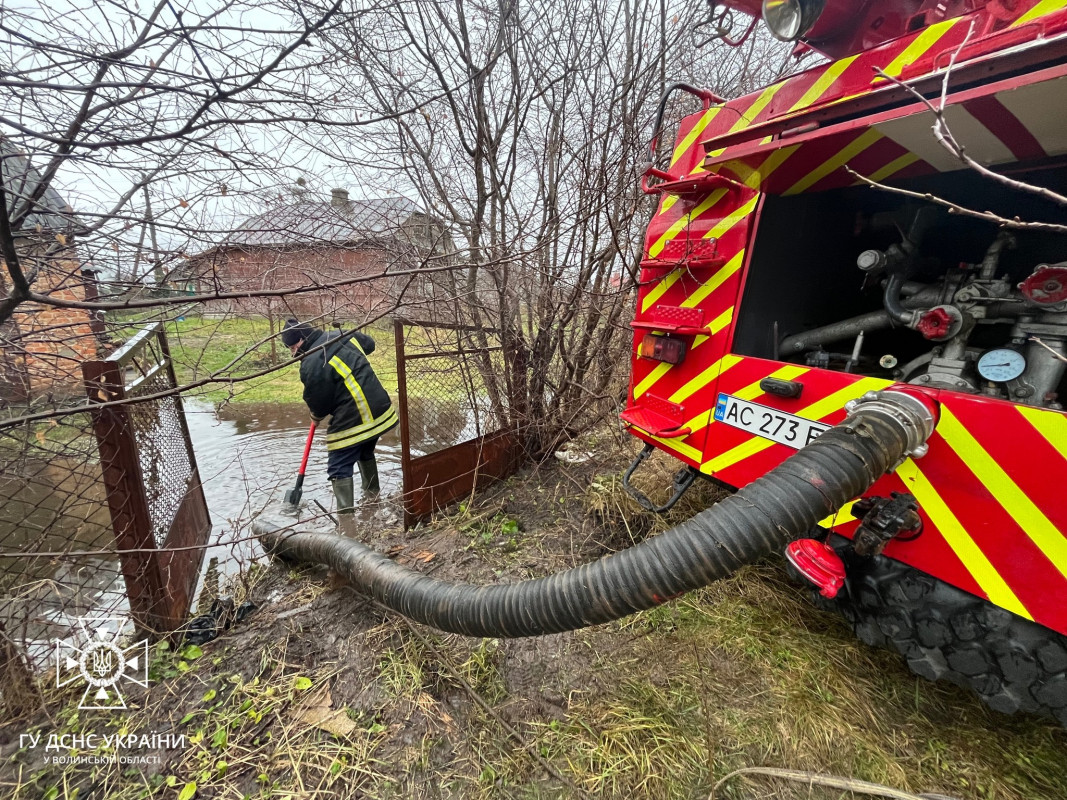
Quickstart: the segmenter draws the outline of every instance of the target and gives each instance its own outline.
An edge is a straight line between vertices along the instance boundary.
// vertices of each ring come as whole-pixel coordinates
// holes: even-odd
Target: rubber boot
[[[337,503],[337,511],[338,533],[344,537],[359,539],[359,525],[355,517],[354,498],[354,482],[352,477],[330,480]],[[328,573],[328,580],[332,589],[337,587],[340,576],[331,569]]]
[[[331,480],[334,495],[337,502],[337,513],[344,515],[351,515],[354,511],[354,484],[352,476],[345,478],[340,478]]]
[[[379,478],[375,459],[371,459],[359,461],[357,464],[361,477],[361,482],[364,498],[369,499],[376,498],[380,492]]]

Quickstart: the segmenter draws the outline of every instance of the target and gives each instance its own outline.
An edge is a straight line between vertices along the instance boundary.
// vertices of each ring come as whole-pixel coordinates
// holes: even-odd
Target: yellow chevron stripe
[[[1015,407],[1049,443],[1062,456],[1067,460],[1067,416],[1061,413],[1022,406]]]
[[[672,365],[661,362],[641,381],[634,387],[633,396],[635,400],[639,398],[645,393],[669,370]]]
[[[680,403],[704,387],[731,368],[742,361],[741,357],[730,354],[726,354],[685,384],[669,397],[669,401],[675,403]]]
[[[930,482],[909,458],[895,471],[918,501],[922,509],[987,596],[991,602],[1027,619],[1034,619],[953,513]]]
[[[1009,27],[1016,27],[1027,23],[1042,16],[1052,13],[1061,9],[1067,5],[1067,0],[1043,0],[1013,22]]]
[[[782,147],[774,151],[760,166],[758,170],[758,180],[755,186],[747,182],[748,187],[758,191],[763,182],[783,163],[794,153],[801,147],[798,144],[786,147]]]
[[[649,249],[650,257],[655,258],[673,238],[690,224],[692,220],[697,218],[717,203],[726,193],[727,189],[719,188],[710,193],[702,202],[675,221]]]
[[[759,114],[788,81],[784,81],[765,88],[751,106],[745,110],[728,130],[727,134],[735,133],[754,123]],[[720,148],[709,152],[710,157],[717,157],[723,153],[726,148]]]
[[[783,194],[790,195],[802,192],[833,172],[883,138],[882,134],[874,128],[870,128],[817,168],[800,180]]]
[[[928,27],[909,45],[884,69],[885,73],[893,77],[898,76],[904,68],[918,60],[940,40],[960,19],[955,18],[936,23]]]
[[[696,306],[720,287],[729,279],[738,272],[744,260],[745,250],[740,250],[725,264],[718,269],[705,283],[695,290],[681,303],[682,307],[692,308]]]
[[[719,239],[728,232],[739,222],[744,218],[751,214],[757,204],[759,197],[756,195],[725,217],[705,234],[703,238],[709,239],[714,238]]]
[[[943,405],[937,431],[1003,508],[1020,526],[1026,534],[1060,572],[1067,578],[1067,539],[1006,473],[951,412],[947,407]]]
[[[780,148],[773,151],[756,167],[751,167],[743,161],[737,160],[721,162],[715,166],[724,167],[735,173],[738,179],[749,188],[755,191],[760,191],[762,183],[799,148],[799,144]]]
[[[664,214],[678,202],[680,198],[680,195],[669,195],[662,200],[658,214]]]
[[[880,389],[890,385],[890,381],[872,378],[864,378],[796,412],[797,415],[812,420],[818,420],[830,413],[844,406],[846,402],[861,396],[868,391]],[[772,446],[775,442],[754,435],[751,439],[725,452],[702,464],[701,471],[710,474],[733,465]]]
[[[789,114],[812,105],[825,94],[825,93],[841,75],[857,58],[859,54],[843,58],[831,64],[826,70],[793,105],[785,114]]]
[[[838,520],[842,520],[842,523],[855,519],[850,512],[856,500],[848,502],[844,505],[836,512],[817,523],[821,527],[831,529],[838,525]]]
[[[664,375],[668,372],[673,365],[666,363],[659,363],[634,389],[634,396],[635,400],[645,393]],[[731,323],[734,307],[731,306],[711,322],[708,326],[713,335],[718,333]],[[692,349],[697,347],[710,337],[697,337],[700,341],[695,342]]]
[[[757,99],[742,113],[740,117],[730,128],[728,132],[733,133],[743,129],[753,124],[758,116],[787,82],[786,80],[767,87],[763,90]]]
[[[642,313],[646,312],[651,306],[655,302],[661,297],[686,273],[685,269],[678,267],[659,280],[657,284],[651,288],[645,296],[642,301],[641,309]]]
[[[695,433],[700,431],[707,427],[710,423],[712,411],[709,409],[700,413],[687,422],[686,425]]]
[[[696,141],[699,137],[722,108],[722,106],[713,106],[707,110],[673,151],[670,163],[672,167]]]
[[[735,178],[742,183],[751,188],[757,188],[759,184],[759,168],[750,166],[742,160],[733,160],[718,163],[714,165],[712,171],[716,174],[722,174],[723,169],[727,169],[734,173]],[[755,186],[751,186],[754,182]]]
[[[919,156],[913,153],[908,152],[871,174],[868,178],[873,181],[880,182],[919,160]],[[862,181],[857,181],[857,183],[862,183]]]
[[[690,351],[696,350],[699,347],[713,336],[729,325],[732,319],[734,308],[731,306],[714,319],[707,327],[711,331],[711,335],[696,335]]]
[[[719,333],[731,323],[735,307],[731,306],[723,312],[717,317],[707,326],[710,330],[712,335]],[[705,341],[711,337],[703,337],[703,341],[694,344],[694,349]]]

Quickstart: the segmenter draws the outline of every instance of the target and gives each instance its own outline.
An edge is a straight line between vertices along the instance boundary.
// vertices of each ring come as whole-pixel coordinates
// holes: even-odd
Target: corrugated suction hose
[[[354,588],[409,618],[445,631],[481,637],[516,637],[549,634],[607,622],[653,606],[724,577],[778,550],[864,491],[911,453],[922,452],[935,423],[933,403],[909,388],[872,393],[850,404],[850,416],[761,478],[676,527],[631,548],[584,565],[541,578],[510,584],[479,586],[434,579],[404,567],[357,541],[330,533],[292,530],[260,516],[252,526],[269,553],[286,559],[326,564],[348,579]]]

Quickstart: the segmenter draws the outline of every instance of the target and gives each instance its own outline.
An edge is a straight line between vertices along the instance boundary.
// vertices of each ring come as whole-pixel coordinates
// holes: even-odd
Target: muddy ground
[[[254,599],[259,609],[224,635],[201,647],[153,648],[150,687],[128,686],[128,711],[79,711],[80,688],[50,691],[48,710],[0,726],[0,797],[102,797],[365,797],[369,798],[574,797],[706,798],[721,778],[739,767],[769,766],[848,776],[917,792],[936,792],[964,800],[1061,800],[1067,796],[1067,731],[1041,718],[995,714],[957,687],[931,684],[909,674],[895,655],[869,649],[855,640],[843,622],[814,609],[774,562],[751,568],[725,582],[626,620],[589,630],[525,640],[472,640],[413,625],[329,579],[324,569],[263,564],[235,582],[236,600]],[[666,520],[643,512],[622,492],[618,477],[635,450],[628,440],[604,436],[571,445],[582,463],[550,462],[524,472],[406,534],[387,512],[366,520],[365,537],[403,562],[441,578],[488,582],[529,578],[594,558],[660,531],[718,497],[712,485],[703,484]],[[764,776],[730,779],[716,795],[729,798],[837,798],[851,795]],[[143,762],[108,763],[116,749],[99,746],[100,736],[113,733],[184,736],[178,747],[132,745],[118,752]],[[673,465],[665,459],[645,476],[648,484],[666,486]],[[45,763],[45,757],[96,758],[99,763]],[[64,736],[56,743],[81,747],[45,750],[48,735]],[[36,748],[26,741],[29,733],[42,735]]]

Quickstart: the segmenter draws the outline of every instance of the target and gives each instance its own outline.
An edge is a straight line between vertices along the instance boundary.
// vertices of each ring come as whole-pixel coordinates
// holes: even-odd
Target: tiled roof
[[[332,204],[329,199],[313,200],[305,199],[272,208],[243,222],[224,242],[222,246],[272,246],[350,243],[396,232],[419,209],[414,202],[402,197],[389,197]]]
[[[0,156],[3,162],[3,181],[9,213],[19,208],[40,182],[40,174],[27,157],[17,151],[11,143],[0,137]],[[72,209],[50,184],[37,202],[37,208],[24,221],[21,228],[22,233],[33,235],[38,225],[45,231],[83,230],[82,224],[76,217]],[[21,231],[15,231],[16,236]]]

